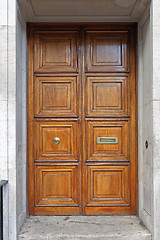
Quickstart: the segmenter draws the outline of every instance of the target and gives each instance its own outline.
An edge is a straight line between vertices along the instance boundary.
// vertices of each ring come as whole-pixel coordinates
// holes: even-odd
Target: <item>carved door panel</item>
[[[30,214],[80,214],[82,210],[81,203],[81,148],[80,144],[81,126],[78,119],[81,115],[80,106],[81,82],[79,76],[79,41],[80,39],[78,30],[72,31],[58,30],[56,29],[52,30],[41,28],[35,30],[30,28],[29,39],[29,83],[28,87],[29,91],[29,96],[28,100],[29,108],[29,119],[32,119],[32,123],[29,124],[28,139],[33,142],[29,150],[29,160],[31,168],[28,175],[29,181],[33,181],[33,189],[30,195]]]
[[[136,25],[104,25],[100,26],[88,25],[36,25],[31,24],[28,28],[28,66],[29,70],[28,77],[28,189],[30,214],[39,215],[102,214],[136,214],[136,178],[137,174],[136,167],[136,88],[135,41]]]

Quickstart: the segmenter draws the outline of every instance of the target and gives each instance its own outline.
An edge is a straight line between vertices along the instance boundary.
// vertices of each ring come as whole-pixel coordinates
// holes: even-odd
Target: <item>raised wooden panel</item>
[[[43,57],[43,66],[48,65],[53,66],[62,65],[66,66],[70,66],[71,62],[70,55],[70,39],[56,39],[54,40],[47,40],[43,42],[43,53],[42,51]]]
[[[88,144],[88,159],[87,161],[91,160],[98,161],[105,161],[109,160],[118,161],[124,161],[124,160],[128,161],[128,157],[129,137],[129,130],[128,121],[124,121],[120,120],[121,121],[98,121],[94,122],[88,121],[87,134],[87,139],[86,143]],[[118,143],[101,143],[101,144],[97,142],[99,137],[106,138],[114,138],[114,137],[118,139]]]
[[[35,148],[35,156],[36,160],[77,160],[78,156],[77,155],[77,140],[78,130],[77,123],[75,122],[46,122],[42,121],[44,122],[36,122],[35,125],[35,135],[36,139]],[[54,144],[53,139],[57,137],[61,140],[59,144]]]
[[[87,100],[88,98],[87,105],[87,115],[90,116],[98,116],[119,115],[127,115],[128,113],[128,81],[129,81],[128,77],[120,76],[109,76],[107,77],[89,77],[86,79],[87,83]]]
[[[38,116],[77,116],[78,103],[77,99],[78,85],[77,77],[40,77],[40,76],[35,78],[35,99],[34,97],[35,105],[35,115]]]
[[[61,71],[59,72],[68,71],[77,71],[77,61],[78,63],[77,55],[78,57],[77,50],[77,32],[75,31],[46,31],[44,32],[36,32],[34,40],[35,40],[35,56],[36,62],[35,67],[35,71]]]
[[[101,206],[108,205],[112,206],[117,205],[122,205],[129,206],[130,202],[130,185],[129,180],[130,182],[129,173],[129,166],[117,166],[113,165],[115,166],[89,166],[87,167],[88,177],[87,181],[88,185],[88,192],[87,196],[88,196],[87,206],[98,205],[103,205]]]
[[[28,124],[27,142],[28,148],[28,175],[28,179],[29,215],[71,215],[86,214],[90,215],[127,214],[136,214],[137,194],[137,152],[136,119],[137,115],[136,104],[136,24],[77,24],[28,24],[28,100],[27,104]]]
[[[49,166],[36,165],[35,168],[35,200],[36,206],[43,205],[48,206],[64,206],[68,205],[73,206],[78,206],[78,195],[79,189],[78,191],[79,186],[78,181],[78,167],[76,166],[61,166],[47,165]]]
[[[87,31],[86,34],[86,57],[87,61],[86,70],[89,71],[95,71],[99,72],[108,71],[117,71],[119,72],[124,71],[128,71],[128,51],[127,53],[128,45],[128,32],[104,31]]]

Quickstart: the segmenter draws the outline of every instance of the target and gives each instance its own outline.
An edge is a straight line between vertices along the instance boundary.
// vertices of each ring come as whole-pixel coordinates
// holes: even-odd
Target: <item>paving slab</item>
[[[77,240],[138,240],[151,240],[151,234],[146,228],[138,217],[134,216],[32,216],[27,218],[19,234],[19,240],[72,240],[72,239]]]

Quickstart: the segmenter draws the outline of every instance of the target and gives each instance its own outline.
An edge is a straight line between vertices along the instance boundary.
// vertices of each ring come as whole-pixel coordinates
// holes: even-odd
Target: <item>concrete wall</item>
[[[16,51],[17,49],[16,62],[16,68],[17,74],[16,82],[17,90],[16,99],[17,97],[16,106],[16,140],[17,138],[16,147],[16,162],[17,168],[16,166],[17,176],[17,218],[17,231],[18,233],[26,217],[27,202],[26,195],[26,158],[27,154],[26,151],[27,143],[26,145],[27,137],[27,115],[26,111],[27,99],[26,94],[27,96],[27,76],[26,69],[27,59],[26,55],[27,51],[26,28],[26,23],[24,19],[22,14],[17,5],[17,30],[16,34],[17,38],[16,44],[17,43]]]

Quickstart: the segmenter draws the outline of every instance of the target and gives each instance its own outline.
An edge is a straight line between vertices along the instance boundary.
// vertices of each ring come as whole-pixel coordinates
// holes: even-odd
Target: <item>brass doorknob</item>
[[[58,144],[60,143],[60,138],[58,137],[54,137],[52,141],[53,141],[53,143],[57,145]]]

